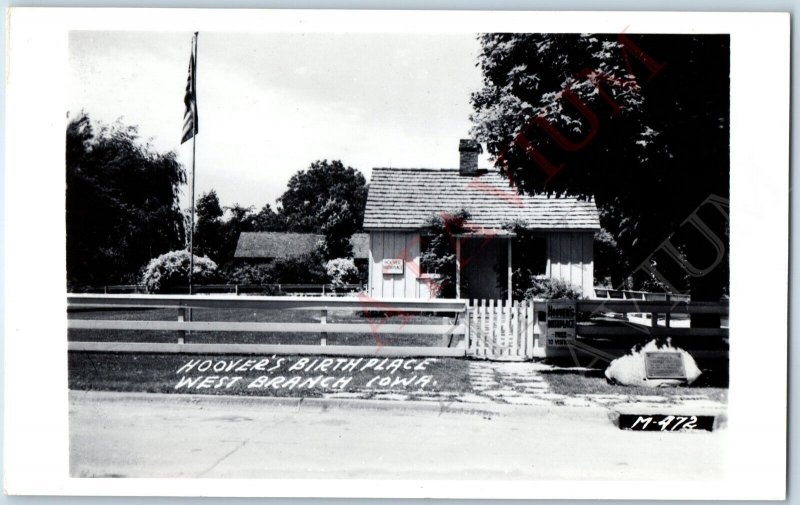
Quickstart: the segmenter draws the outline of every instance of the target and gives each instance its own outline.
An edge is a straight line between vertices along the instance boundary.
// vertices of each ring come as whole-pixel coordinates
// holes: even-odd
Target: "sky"
[[[196,139],[196,196],[215,188],[223,205],[239,204],[258,208],[279,198],[291,176],[317,159],[336,159],[361,171],[368,181],[372,167],[458,167],[458,139],[469,137],[470,93],[479,89],[483,80],[476,64],[479,45],[474,34],[204,33],[199,34],[197,73],[199,132]],[[69,114],[85,110],[92,119],[107,123],[118,120],[139,127],[139,133],[161,152],[174,150],[187,171],[191,168],[191,140],[180,146],[191,32],[71,32],[69,42]],[[188,186],[182,197],[182,206],[189,207]]]

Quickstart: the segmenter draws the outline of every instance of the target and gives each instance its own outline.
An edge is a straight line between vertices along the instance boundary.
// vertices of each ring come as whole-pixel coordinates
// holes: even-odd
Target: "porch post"
[[[461,298],[461,291],[460,287],[461,281],[461,236],[456,236],[456,296],[457,300]]]
[[[512,240],[513,236],[509,236],[507,246],[507,290],[508,288],[507,294],[509,302],[512,300],[512,291],[513,287],[512,278],[513,273],[512,264]]]

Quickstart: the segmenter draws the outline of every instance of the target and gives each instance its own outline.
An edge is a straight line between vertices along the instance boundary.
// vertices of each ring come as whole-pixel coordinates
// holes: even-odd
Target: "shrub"
[[[187,250],[178,250],[163,254],[153,259],[148,263],[142,276],[142,282],[149,293],[167,293],[181,291],[189,282],[190,255]],[[195,255],[194,260],[193,283],[200,284],[213,282],[216,278],[217,264],[207,257],[199,257]]]
[[[530,280],[532,285],[524,292],[524,299],[579,299],[583,298],[581,289],[577,286],[568,283],[562,279],[543,277],[545,276],[532,276]]]
[[[331,283],[335,289],[339,289],[348,284],[356,284],[359,280],[359,271],[351,258],[337,258],[325,262],[325,269]]]
[[[276,259],[270,266],[270,273],[273,283],[290,284],[325,284],[328,280],[328,276],[323,264],[324,261],[320,252],[316,250],[312,252],[298,256]]]
[[[433,282],[431,287],[436,296],[447,298],[455,296],[456,263],[455,238],[466,230],[470,215],[468,211],[462,209],[452,214],[440,213],[430,216],[426,221],[423,234],[420,257],[420,266],[423,273],[431,275]]]
[[[228,264],[220,269],[220,276],[226,284],[236,284],[240,285],[259,284],[268,284],[272,283],[272,265],[268,264],[246,264],[234,265]]]

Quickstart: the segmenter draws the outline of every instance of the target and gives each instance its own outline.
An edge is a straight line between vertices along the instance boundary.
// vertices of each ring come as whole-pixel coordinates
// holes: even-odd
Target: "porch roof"
[[[593,200],[586,201],[571,197],[556,198],[543,195],[521,195],[496,171],[484,172],[474,176],[461,176],[458,169],[403,168],[374,168],[370,182],[364,220],[364,229],[418,229],[424,227],[427,219],[434,214],[456,212],[463,208],[471,214],[470,223],[474,230],[501,230],[506,223],[516,221],[524,223],[527,229],[552,230],[596,230],[600,228],[598,209]]]

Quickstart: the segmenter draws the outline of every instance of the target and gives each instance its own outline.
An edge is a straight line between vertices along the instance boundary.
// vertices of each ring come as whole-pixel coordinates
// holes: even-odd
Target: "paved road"
[[[79,477],[158,477],[307,478],[536,479],[584,478],[599,479],[638,479],[642,478],[707,479],[722,477],[726,429],[717,432],[669,433],[619,431],[600,408],[491,406],[455,412],[445,404],[438,405],[409,402],[413,407],[397,408],[395,403],[369,401],[277,403],[273,399],[255,398],[86,392],[72,391],[70,397],[71,476]]]

